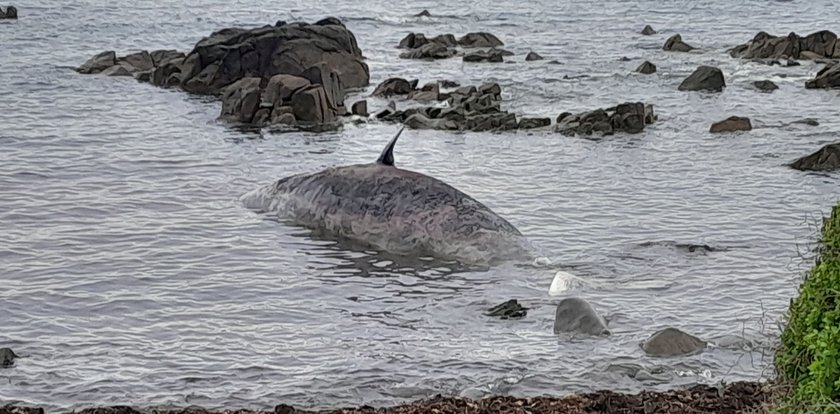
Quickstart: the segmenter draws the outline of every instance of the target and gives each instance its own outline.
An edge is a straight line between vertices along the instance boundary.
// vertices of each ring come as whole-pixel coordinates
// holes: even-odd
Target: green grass
[[[840,413],[840,203],[823,222],[818,260],[807,275],[800,289],[799,296],[791,302],[787,325],[782,334],[781,343],[775,358],[776,367],[782,381],[790,386],[790,392],[782,401],[778,408],[779,413]]]

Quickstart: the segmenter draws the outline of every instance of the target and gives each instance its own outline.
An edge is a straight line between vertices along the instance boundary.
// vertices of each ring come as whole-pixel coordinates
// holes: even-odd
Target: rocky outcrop
[[[655,73],[657,69],[655,65],[648,61],[644,61],[636,70],[636,72],[643,74],[651,74]]]
[[[681,35],[676,34],[667,39],[663,47],[663,51],[688,52],[695,49],[694,47],[689,45],[682,40]]]
[[[527,314],[527,309],[518,303],[517,299],[513,299],[507,301],[488,310],[485,314],[487,316],[498,317],[501,319],[519,319],[525,317]]]
[[[657,33],[650,25],[646,25],[642,30],[640,33],[643,35],[644,35],[648,36],[657,34]]]
[[[0,367],[8,367],[13,365],[15,359],[19,357],[9,348],[0,348]]]
[[[412,59],[433,60],[450,58],[456,55],[457,51],[439,43],[427,43],[422,46],[400,54],[400,58],[407,59]]]
[[[543,60],[544,58],[536,52],[531,51],[525,56],[525,61],[532,61]]]
[[[432,38],[427,38],[423,33],[410,33],[400,41],[399,48],[410,49],[410,50],[399,55],[401,58],[410,59],[423,59],[427,60],[444,59],[455,56],[459,54],[458,47],[465,49],[479,48],[486,49],[494,49],[504,45],[502,41],[492,34],[484,32],[473,32],[465,35],[457,39],[453,34],[444,34],[436,36]],[[487,58],[480,60],[481,59],[473,55],[468,61],[488,61]],[[487,55],[491,52],[483,52]]]
[[[735,58],[752,59],[810,59],[821,58],[836,59],[840,58],[840,49],[837,35],[827,30],[822,30],[803,37],[792,32],[786,36],[774,36],[764,32],[760,32],[750,41],[729,50],[730,55]]]
[[[714,123],[710,128],[710,133],[734,132],[739,131],[750,131],[752,128],[750,119],[745,117],[732,116],[724,120]]]
[[[13,6],[8,6],[4,11],[1,7],[0,10],[0,19],[16,19],[18,18],[18,14],[17,9]]]
[[[762,80],[758,81],[751,82],[753,86],[760,91],[765,92],[772,92],[778,89],[778,86],[774,82],[767,80]]]
[[[840,142],[824,146],[816,152],[807,156],[800,158],[788,165],[795,169],[805,171],[835,171],[840,169]]]
[[[534,129],[546,127],[551,125],[551,118],[522,118],[519,120],[518,129]]]
[[[113,51],[99,53],[76,70],[84,74],[133,75],[139,80],[163,87],[178,87],[190,93],[222,97],[221,119],[263,125],[277,122],[328,123],[345,114],[344,101],[345,88],[365,87],[369,81],[369,71],[354,36],[337,18],[326,18],[312,24],[279,22],[275,25],[251,29],[233,28],[220,30],[199,41],[190,53],[186,54],[172,50],[142,51],[118,58]]]
[[[555,334],[566,332],[587,334],[592,335],[608,335],[609,333],[607,321],[598,313],[592,305],[583,299],[579,298],[565,298],[557,305],[553,330]]]
[[[827,65],[817,73],[814,79],[806,81],[805,87],[809,89],[828,88],[840,88],[840,63],[835,63]]]
[[[701,351],[706,347],[707,343],[703,340],[674,328],[665,328],[653,334],[640,345],[647,355],[662,357],[669,357],[696,354]]]
[[[598,109],[591,111],[574,114],[567,112],[560,114],[557,118],[556,132],[569,136],[579,135],[588,136],[595,134],[604,136],[613,134],[617,132],[638,133],[642,132],[646,125],[652,124],[656,118],[652,105],[646,105],[640,102],[634,103],[624,103],[617,106],[605,109]]]
[[[681,91],[706,91],[721,92],[726,85],[722,71],[717,68],[709,66],[700,66],[687,78],[679,85],[678,89]]]

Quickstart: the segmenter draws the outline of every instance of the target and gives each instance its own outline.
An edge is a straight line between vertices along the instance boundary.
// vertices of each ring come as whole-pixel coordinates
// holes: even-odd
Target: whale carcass
[[[531,250],[528,241],[513,225],[470,196],[435,178],[394,166],[393,150],[402,128],[373,163],[331,167],[319,172],[289,176],[245,194],[241,200],[247,208],[264,213],[276,214],[281,218],[310,229],[315,229],[335,237],[343,237],[392,253],[404,255],[429,256],[457,261],[467,264],[492,264],[504,261],[529,259]]]

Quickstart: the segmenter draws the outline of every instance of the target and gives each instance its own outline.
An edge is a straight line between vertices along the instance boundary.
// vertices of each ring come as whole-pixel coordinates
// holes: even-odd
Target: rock
[[[342,115],[346,112],[344,101],[344,88],[338,73],[324,62],[320,62],[303,71],[300,76],[308,80],[314,85],[321,84],[325,92],[329,109],[333,112],[333,116]]]
[[[431,13],[427,10],[425,9],[419,13],[414,15],[416,17],[431,17]]]
[[[642,29],[641,34],[644,35],[648,36],[657,34],[657,32],[649,25],[647,25]]]
[[[18,14],[17,9],[13,6],[8,6],[5,11],[1,9],[0,10],[0,19],[16,19],[18,18]]]
[[[170,61],[177,59],[182,59],[186,57],[184,53],[173,50],[157,50],[149,53],[152,59],[153,65],[155,67],[163,65]]]
[[[327,94],[323,86],[319,85],[312,85],[299,91],[292,96],[291,104],[295,118],[299,122],[315,124],[329,123],[335,121],[335,113],[331,110]]]
[[[791,124],[802,124],[810,126],[819,126],[820,124],[816,119],[810,118],[805,118],[791,122]]]
[[[706,342],[696,337],[674,328],[666,328],[655,333],[642,343],[641,348],[650,356],[669,357],[687,355],[693,354],[702,351],[706,346]]]
[[[404,123],[408,128],[415,129],[424,129],[447,130],[457,129],[457,125],[453,122],[443,119],[432,119],[420,113],[415,113],[405,119]]]
[[[251,123],[257,126],[264,126],[268,124],[271,118],[272,109],[267,107],[260,107],[255,113],[252,118]]]
[[[709,132],[712,133],[730,132],[741,131],[750,131],[752,128],[750,119],[745,117],[732,116],[724,120],[712,124]]]
[[[840,63],[836,63],[827,65],[817,73],[814,79],[806,81],[805,87],[809,89],[828,88],[840,88]]]
[[[407,35],[400,42],[398,47],[400,48],[415,49],[420,47],[429,43],[424,34],[416,34],[412,32]]]
[[[369,116],[367,106],[367,100],[362,100],[354,103],[351,107],[351,113],[358,116],[367,117]]]
[[[519,129],[533,129],[545,127],[551,125],[551,118],[521,118],[518,125]]]
[[[651,74],[655,73],[657,69],[655,65],[648,61],[644,61],[636,70],[636,72],[643,74]]]
[[[222,107],[220,117],[221,119],[233,122],[251,123],[257,110],[259,109],[262,92],[260,88],[261,78],[251,77],[249,78],[244,78],[232,84],[225,89],[222,96]]]
[[[488,310],[484,315],[489,316],[498,317],[502,319],[517,319],[525,317],[527,314],[527,309],[520,305],[516,299],[512,299],[507,301]]]
[[[463,62],[503,62],[503,55],[501,51],[495,50],[489,50],[485,51],[478,51],[469,53],[463,56]]]
[[[756,81],[752,82],[752,85],[757,89],[764,92],[771,92],[777,90],[778,86],[774,82],[767,80]]]
[[[534,61],[541,60],[545,59],[542,56],[535,52],[531,51],[526,55],[525,60],[526,61]]]
[[[14,364],[14,360],[19,357],[9,348],[5,348],[0,348],[0,367],[8,367]]]
[[[296,123],[294,116],[292,107],[287,105],[278,105],[273,108],[271,112],[270,123],[275,124],[283,124],[292,125]]]
[[[438,81],[441,88],[455,88],[460,87],[460,83],[456,82],[457,81],[445,80]]]
[[[838,57],[836,46],[838,38],[833,32],[825,30],[802,37],[794,33],[790,33],[786,36],[774,36],[764,32],[760,32],[750,41],[729,50],[730,55],[735,58],[752,59],[801,59],[834,58]]]
[[[106,51],[96,55],[77,68],[76,71],[83,74],[93,74],[101,72],[117,64],[116,59],[116,55],[114,51]]]
[[[484,83],[477,88],[477,92],[482,95],[486,95],[488,94],[500,99],[501,95],[501,86],[497,83]]]
[[[401,78],[389,78],[379,84],[372,93],[372,96],[387,97],[397,95],[407,95],[412,92],[414,88],[411,85],[409,81]]]
[[[504,43],[495,36],[489,33],[483,32],[472,32],[474,33],[469,33],[458,39],[458,45],[459,45],[465,48],[492,48],[505,45]]]
[[[412,99],[423,102],[432,101],[440,101],[440,88],[438,82],[430,83],[425,85],[419,90],[415,90],[410,93],[409,96]]]
[[[441,34],[429,40],[431,42],[443,45],[449,47],[454,47],[459,45],[454,35],[450,34]]]
[[[441,44],[431,42],[410,51],[400,54],[400,57],[406,59],[445,59],[454,56],[456,52]]]
[[[645,105],[639,101],[635,103],[624,103],[611,108],[594,110],[577,114],[561,113],[557,118],[557,124],[555,131],[568,136],[580,135],[587,136],[595,134],[605,135],[611,135],[617,132],[625,132],[633,134],[642,132],[647,124],[651,124],[656,119],[654,114],[652,105]]]
[[[117,59],[117,63],[123,65],[129,72],[133,73],[152,70],[155,66],[151,55],[146,51],[142,51]]]
[[[118,64],[110,67],[99,73],[105,76],[132,76],[132,73],[128,70],[122,65]]]
[[[554,331],[555,335],[562,332],[575,332],[593,335],[609,335],[606,319],[599,315],[592,305],[583,299],[579,298],[565,298],[557,306],[555,314]]]
[[[840,142],[824,146],[816,152],[807,156],[798,159],[792,162],[789,166],[795,169],[805,171],[834,171],[840,169]]]
[[[724,87],[726,86],[723,74],[720,69],[709,66],[700,66],[687,78],[679,85],[678,89],[681,91],[708,91],[721,92]]]
[[[675,34],[666,40],[662,50],[666,51],[687,52],[695,49],[694,47],[687,44],[683,42],[681,37],[679,34]]]
[[[261,106],[273,107],[277,105],[286,105],[291,102],[291,97],[298,91],[311,85],[311,82],[307,79],[297,76],[282,74],[278,74],[271,78],[261,96]]]

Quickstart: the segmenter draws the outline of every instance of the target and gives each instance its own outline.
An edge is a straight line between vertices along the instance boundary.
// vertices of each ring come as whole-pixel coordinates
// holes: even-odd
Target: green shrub
[[[788,317],[788,323],[782,335],[780,347],[777,352],[775,360],[777,369],[782,379],[792,387],[791,393],[781,407],[779,411],[837,413],[840,409],[840,205],[834,207],[830,217],[824,218],[818,259],[800,288],[799,296],[791,302]]]

